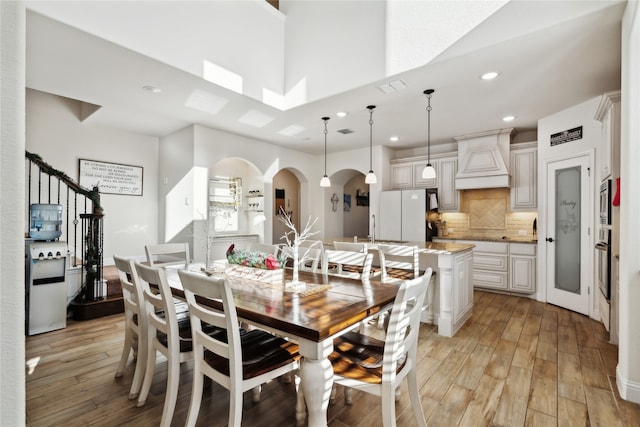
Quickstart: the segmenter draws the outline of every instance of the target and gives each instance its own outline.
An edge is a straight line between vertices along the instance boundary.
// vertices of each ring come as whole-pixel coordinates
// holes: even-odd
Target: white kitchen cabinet
[[[412,163],[413,171],[413,186],[417,188],[437,188],[439,179],[438,168],[438,161],[431,158],[431,165],[435,168],[436,172],[436,177],[430,179],[426,179],[422,178],[422,173],[427,163],[427,160],[415,162]]]
[[[510,160],[511,178],[511,187],[510,191],[511,207],[511,211],[533,211],[537,210],[537,143],[528,143],[524,144],[513,144],[511,148]]]
[[[438,208],[439,212],[459,212],[459,192],[456,188],[455,183],[455,179],[457,171],[457,156],[453,157],[450,157],[438,159],[438,178],[439,182],[438,189],[439,206]]]
[[[613,159],[618,149],[620,138],[620,91],[604,93],[601,102],[596,112],[595,119],[602,123],[602,134],[598,150],[598,154],[600,165],[600,180],[608,179],[613,174]]]
[[[434,188],[438,187],[438,173],[436,177],[431,179],[422,179],[422,172],[427,163],[426,158],[425,160],[401,162],[391,164],[391,185],[393,189],[429,188]],[[437,160],[432,159],[431,162],[437,172]]]
[[[391,164],[391,185],[393,189],[408,189],[413,187],[413,163],[398,163],[396,164]]]
[[[528,243],[478,241],[472,240],[456,240],[456,243],[475,244],[473,251],[473,263],[472,278],[473,286],[478,288],[512,293],[530,294],[536,292],[536,245]],[[434,239],[434,242],[447,242],[452,240],[444,239]]]
[[[510,271],[509,290],[514,292],[533,293],[536,291],[536,245],[523,243],[510,243],[509,253]]]

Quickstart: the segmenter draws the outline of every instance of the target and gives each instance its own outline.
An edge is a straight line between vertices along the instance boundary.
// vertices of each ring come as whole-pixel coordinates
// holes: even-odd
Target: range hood
[[[458,171],[456,175],[455,186],[457,190],[488,188],[500,188],[509,187],[510,183],[509,167],[510,163],[510,147],[511,137],[514,132],[514,128],[510,128],[454,137],[458,142]]]

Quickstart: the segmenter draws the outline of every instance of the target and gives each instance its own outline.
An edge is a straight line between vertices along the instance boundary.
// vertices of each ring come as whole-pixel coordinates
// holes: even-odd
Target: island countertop
[[[418,246],[421,253],[434,254],[453,254],[465,251],[474,248],[473,244],[450,242],[425,242],[403,241],[395,241],[383,240],[372,242],[362,239],[355,243],[366,243],[368,248],[376,249],[375,248],[377,244],[390,244],[408,246]],[[353,238],[345,238],[342,237],[338,238],[323,239],[323,244],[328,247],[332,246],[334,241],[345,242],[353,242]]]

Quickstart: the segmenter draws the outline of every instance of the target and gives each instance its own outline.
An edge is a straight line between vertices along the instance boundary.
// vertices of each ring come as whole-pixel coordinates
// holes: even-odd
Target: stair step
[[[80,302],[72,301],[69,306],[72,311],[72,316],[74,320],[89,320],[114,314],[123,313],[124,311],[124,303],[122,295],[118,296],[108,296],[105,299],[91,302]]]

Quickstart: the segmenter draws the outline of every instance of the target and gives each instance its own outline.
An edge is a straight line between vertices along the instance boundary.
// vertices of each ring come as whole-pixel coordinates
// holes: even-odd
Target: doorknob
[[[554,240],[553,238],[549,237],[545,239],[547,242],[553,242]]]

